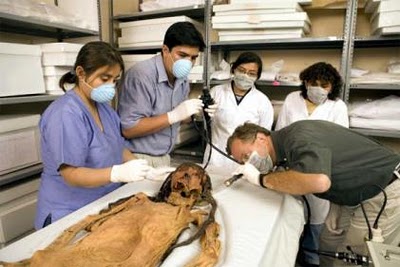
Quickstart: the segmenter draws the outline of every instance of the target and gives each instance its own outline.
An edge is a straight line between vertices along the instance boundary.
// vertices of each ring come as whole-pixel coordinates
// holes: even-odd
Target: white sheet
[[[400,96],[390,95],[389,96],[379,99],[372,101],[359,102],[355,102],[350,105],[349,112],[349,116],[355,117],[384,120],[400,120]]]
[[[251,267],[256,266],[294,266],[298,247],[298,240],[304,224],[303,208],[301,202],[291,196],[281,194],[252,185],[245,181],[238,181],[227,189],[222,183],[227,176],[212,174],[214,190],[214,196],[218,204],[216,219],[221,226],[222,252],[218,266],[240,267],[245,266]],[[138,192],[144,192],[149,195],[153,195],[159,188],[162,183],[154,181],[142,181],[136,183],[128,184],[73,213],[55,223],[24,238],[0,250],[0,260],[7,261],[17,261],[31,256],[36,250],[44,248],[66,228],[88,215],[97,213],[109,203]],[[172,267],[181,266],[196,255],[200,248],[199,243],[195,242],[189,246],[176,249],[166,260],[162,266]],[[183,234],[182,239],[188,236]]]
[[[360,128],[371,129],[381,130],[396,131],[400,131],[400,119],[395,120],[394,118],[393,120],[387,119],[372,119],[368,118],[350,117],[350,127]]]

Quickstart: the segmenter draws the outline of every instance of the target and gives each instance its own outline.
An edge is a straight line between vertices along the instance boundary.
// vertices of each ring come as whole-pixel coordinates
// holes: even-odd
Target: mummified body
[[[190,163],[184,163],[171,173],[162,186],[157,196],[149,197],[142,193],[123,199],[109,205],[108,209],[102,211],[97,215],[91,215],[69,228],[44,250],[37,251],[31,258],[17,263],[3,264],[7,266],[66,266],[70,267],[81,266],[157,266],[175,248],[189,243],[201,236],[201,253],[186,266],[214,266],[218,260],[220,249],[220,244],[218,240],[219,226],[214,221],[216,204],[211,195],[211,184],[209,178],[201,167]],[[199,230],[193,237],[179,244],[175,243],[181,232],[188,227],[190,223],[196,224]],[[209,213],[192,209],[197,201],[209,202],[212,207]],[[76,235],[84,230],[89,233],[76,242]]]

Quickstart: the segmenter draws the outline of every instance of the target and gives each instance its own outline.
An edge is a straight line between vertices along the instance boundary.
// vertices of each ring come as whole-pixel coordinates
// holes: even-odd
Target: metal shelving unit
[[[134,14],[118,15],[113,17],[113,19],[118,21],[125,22],[138,20],[149,19],[159,18],[184,15],[190,17],[194,19],[203,20],[204,16],[204,5],[196,5],[192,6],[177,8],[166,9],[155,11],[151,11],[139,12]]]
[[[400,90],[400,84],[350,84],[350,89],[371,90]]]
[[[118,52],[119,51],[123,54],[154,54],[161,51],[161,46],[143,46],[141,47],[130,47],[118,48]]]
[[[99,16],[99,31],[95,31],[47,21],[34,18],[19,16],[12,14],[0,12],[0,31],[10,33],[20,34],[38,37],[46,37],[56,39],[60,42],[68,38],[73,38],[93,36],[99,36],[101,41],[101,22],[100,1],[97,0],[97,5]],[[60,97],[60,95],[39,94],[35,95],[27,95],[4,97],[0,97],[0,107],[6,105],[13,105],[29,103],[46,102],[50,102]],[[21,180],[40,173],[43,168],[42,163],[30,166],[0,176],[0,186],[6,184]],[[55,0],[55,4],[57,5],[57,1]]]
[[[41,173],[43,169],[43,165],[41,164],[37,164],[31,166],[14,171],[0,176],[0,186],[1,186],[15,182],[24,179],[24,178],[33,176]]]
[[[400,47],[400,35],[398,36],[383,36],[377,37],[379,36],[363,37],[356,37],[354,40],[354,47],[357,48],[362,48],[383,47]]]
[[[228,53],[232,51],[259,50],[285,50],[314,49],[320,50],[327,49],[340,49],[342,54],[340,64],[340,71],[344,81],[344,87],[342,93],[342,99],[347,103],[349,99],[350,90],[390,90],[395,91],[400,90],[400,86],[396,84],[351,84],[350,74],[353,61],[354,48],[389,47],[398,47],[400,42],[400,36],[384,36],[356,37],[356,28],[358,4],[358,0],[349,0],[347,3],[343,29],[343,36],[321,37],[315,38],[311,37],[288,39],[277,39],[265,40],[210,42],[210,52],[219,52],[223,53],[223,57],[227,58]],[[204,19],[205,23],[211,21],[211,14],[206,13],[207,5],[184,8],[170,9],[147,12],[140,12],[133,14],[126,15],[112,16],[110,25],[111,39],[114,43],[114,22],[118,21],[122,22],[171,16],[186,15],[196,19]],[[118,49],[125,54],[154,53],[161,51],[161,47],[152,47],[142,47],[122,48]],[[257,84],[262,89],[284,89],[285,91],[298,90],[298,86],[285,85],[275,86],[271,83],[259,81]],[[372,135],[397,138],[398,134],[385,131],[364,130],[367,134]],[[212,80],[208,82],[212,85],[218,85],[227,81],[216,81]],[[112,6],[113,0],[111,0],[110,11],[113,14]],[[204,81],[195,81],[195,83],[204,83]],[[204,71],[208,71],[207,66]]]
[[[357,12],[358,12],[358,0],[349,0],[346,13],[346,20],[345,24],[347,36],[346,40],[347,40],[345,51],[342,56],[342,63],[345,67],[345,83],[343,97],[344,101],[349,103],[350,92],[355,90],[396,91],[400,91],[400,84],[351,84],[350,72],[354,56],[354,49],[373,48],[387,48],[385,47],[394,48],[400,46],[400,35],[386,36],[377,36],[359,37],[355,36]],[[373,129],[351,128],[366,135],[378,137],[400,138],[400,134],[398,131],[378,130]]]
[[[0,97],[0,105],[20,104],[24,103],[43,102],[52,101],[61,96],[59,95],[48,95],[42,94],[44,95],[34,95],[22,96],[4,97]]]
[[[73,38],[91,36],[95,36],[100,35],[98,31],[89,30],[61,24],[41,20],[33,18],[18,16],[11,14],[0,12],[0,31],[4,32],[13,33],[36,36],[54,38],[58,40],[61,40],[69,38]]]
[[[109,4],[110,22],[110,43],[116,47],[115,37],[114,30],[115,22],[125,22],[141,20],[147,19],[162,18],[167,17],[184,15],[196,20],[200,20],[203,21],[205,13],[204,14],[205,9],[204,5],[186,6],[188,7],[175,8],[159,10],[155,11],[139,12],[133,14],[129,14],[119,15],[114,16],[114,1],[110,0]],[[145,46],[143,47],[118,48],[119,51],[124,54],[155,53],[161,51],[161,46]]]
[[[213,51],[226,50],[230,51],[247,50],[261,50],[265,49],[274,50],[299,49],[323,49],[342,48],[343,44],[343,38],[339,37],[321,37],[319,38],[303,38],[285,39],[257,40],[248,41],[216,42],[211,43],[211,48]]]
[[[63,39],[83,37],[94,36],[100,36],[101,40],[101,20],[100,3],[99,0],[97,2],[99,17],[99,31],[95,31],[47,21],[34,18],[19,16],[12,14],[0,12],[0,31],[3,32],[28,35],[39,37],[45,37],[57,39],[58,41],[62,41]],[[50,102],[61,96],[55,95],[42,94],[40,95],[30,95],[6,97],[0,97],[0,105],[6,105],[39,102]]]

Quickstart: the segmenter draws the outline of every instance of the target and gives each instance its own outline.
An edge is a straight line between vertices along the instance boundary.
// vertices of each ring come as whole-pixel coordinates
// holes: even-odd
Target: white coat
[[[323,120],[330,121],[348,128],[349,126],[349,121],[347,107],[345,103],[341,99],[333,100],[327,100],[322,104],[317,106],[313,112],[309,115],[307,110],[306,101],[301,95],[301,91],[296,91],[289,94],[286,98],[279,114],[275,128],[277,130],[289,125],[294,122],[301,120]]]
[[[275,130],[278,130],[294,122],[301,120],[323,120],[330,121],[348,128],[349,126],[349,121],[347,107],[345,103],[340,99],[334,100],[327,100],[322,104],[317,106],[313,112],[309,115],[307,110],[306,101],[301,95],[301,91],[296,91],[289,94],[286,98],[279,114]],[[311,210],[310,224],[323,224],[329,211],[329,201],[318,198],[312,194],[308,194],[306,197],[309,203]]]
[[[253,86],[250,90],[244,97],[238,105],[232,88],[230,83],[216,86],[211,89],[210,93],[213,98],[218,104],[218,109],[216,112],[211,124],[212,139],[212,143],[226,153],[226,143],[228,138],[234,131],[237,126],[241,125],[245,122],[249,122],[257,124],[270,130],[272,126],[274,115],[274,111],[271,102],[267,96]],[[225,157],[213,148],[209,164],[210,168],[223,169],[225,173],[234,171],[238,165],[238,164]],[[204,163],[206,163],[209,155],[210,146],[208,144],[204,156]]]

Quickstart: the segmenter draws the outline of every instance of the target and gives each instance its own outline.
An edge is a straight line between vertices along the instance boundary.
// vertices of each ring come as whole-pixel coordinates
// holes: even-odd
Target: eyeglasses
[[[248,75],[249,77],[256,78],[258,77],[258,75],[257,71],[249,70],[248,70],[244,68],[239,66],[240,67],[237,67],[235,71],[239,72],[239,73]]]

